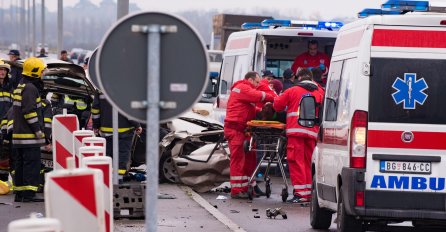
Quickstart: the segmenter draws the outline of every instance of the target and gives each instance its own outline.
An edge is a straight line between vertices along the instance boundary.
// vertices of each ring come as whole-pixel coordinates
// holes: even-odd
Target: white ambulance
[[[276,77],[282,77],[284,70],[291,67],[296,56],[308,50],[307,48],[309,40],[317,40],[319,45],[319,51],[331,56],[339,29],[343,24],[338,22],[301,21],[281,20],[266,20],[259,24],[255,24],[255,27],[262,27],[262,29],[254,29],[233,33],[229,36],[223,56],[223,61],[220,76],[219,93],[214,108],[213,117],[223,124],[226,113],[226,108],[232,84],[237,81],[243,79],[245,74],[249,71],[256,71],[260,73],[266,69],[272,71]],[[244,25],[252,25],[248,23]]]
[[[391,222],[411,221],[414,227],[430,226],[434,225],[446,227],[446,112],[444,104],[446,103],[446,14],[417,12],[400,15],[373,16],[350,23],[341,28],[333,51],[322,113],[322,121],[317,146],[313,154],[313,182],[311,214],[311,224],[313,228],[326,229],[330,227],[333,213],[337,211],[337,223],[338,231],[361,231],[375,227],[384,226]]]

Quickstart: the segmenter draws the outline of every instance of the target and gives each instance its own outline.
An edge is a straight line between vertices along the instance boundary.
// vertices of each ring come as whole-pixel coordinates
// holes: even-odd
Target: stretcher
[[[252,151],[261,152],[262,156],[254,171],[249,179],[248,196],[252,200],[254,194],[253,191],[253,186],[250,184],[254,181],[258,171],[263,163],[267,163],[267,165],[264,176],[266,197],[269,198],[271,194],[271,180],[269,174],[270,167],[273,163],[279,166],[283,180],[284,186],[281,193],[282,201],[285,202],[288,197],[288,184],[283,165],[286,160],[286,143],[287,141],[285,133],[285,124],[277,121],[270,121],[252,120],[248,122],[246,132],[251,136],[250,140],[245,141],[244,146],[245,152]]]

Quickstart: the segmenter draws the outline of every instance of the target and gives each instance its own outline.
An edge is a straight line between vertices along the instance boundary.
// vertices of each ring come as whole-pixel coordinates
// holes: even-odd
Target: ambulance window
[[[446,124],[446,108],[444,107],[446,96],[446,83],[445,79],[446,67],[446,60],[434,59],[414,59],[392,58],[371,58],[371,69],[369,101],[369,122],[390,123],[439,124]]]
[[[234,56],[228,56],[230,57],[225,57],[224,61],[223,59],[223,64],[221,76],[221,82],[220,93],[223,94],[228,94],[228,90],[232,85],[233,78],[234,68],[236,57]]]
[[[330,72],[329,81],[327,84],[326,94],[325,121],[336,121],[337,119],[337,112],[339,101],[339,94],[341,82],[341,75],[342,71],[343,61],[333,62],[330,68]]]
[[[242,80],[247,72],[248,72],[247,62],[248,56],[246,55],[240,55],[236,57],[234,68],[233,79],[234,82],[240,80]]]

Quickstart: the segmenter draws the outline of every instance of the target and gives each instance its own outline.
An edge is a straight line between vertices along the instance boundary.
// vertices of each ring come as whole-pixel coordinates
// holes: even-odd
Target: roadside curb
[[[246,230],[245,230],[235,223],[230,219],[214,207],[207,201],[198,194],[188,186],[183,186],[179,185],[178,187],[181,189],[196,202],[206,210],[219,221],[229,228],[231,231],[238,232],[246,232]]]

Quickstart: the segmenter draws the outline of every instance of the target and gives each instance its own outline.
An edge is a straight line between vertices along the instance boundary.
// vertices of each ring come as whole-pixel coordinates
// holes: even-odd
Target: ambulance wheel
[[[289,194],[288,195],[288,190],[286,187],[282,188],[282,194],[281,192],[282,202],[286,202],[288,198]]]
[[[341,186],[341,189],[339,193],[339,199],[337,207],[337,231],[340,232],[349,232],[364,231],[364,229],[362,225],[362,221],[356,219],[352,216],[347,214],[344,203],[343,196],[343,191]]]
[[[326,209],[320,208],[318,203],[318,199],[317,192],[315,188],[315,178],[313,177],[312,191],[310,207],[310,223],[313,229],[321,229],[325,230],[329,228],[331,224],[332,218],[332,212],[331,212]]]
[[[253,196],[254,190],[252,186],[250,184],[248,187],[248,196],[249,200],[253,200]]]
[[[249,140],[245,140],[243,144],[244,153],[245,152],[249,152],[249,142],[250,144]]]
[[[271,184],[268,180],[268,182],[266,182],[265,194],[267,198],[270,198],[271,194]]]

